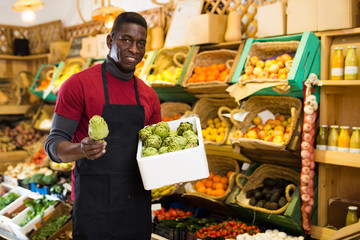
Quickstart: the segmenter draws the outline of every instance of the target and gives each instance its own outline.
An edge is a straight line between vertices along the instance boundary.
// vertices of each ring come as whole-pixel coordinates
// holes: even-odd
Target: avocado
[[[254,196],[257,201],[261,200],[264,196],[264,194],[260,191],[256,191]]]
[[[281,187],[274,187],[270,192],[272,196],[275,192],[280,192],[280,195],[283,195],[285,191],[285,189]]]
[[[255,190],[253,189],[251,189],[247,191],[246,194],[246,198],[250,198],[254,196]]]
[[[270,193],[266,193],[265,195],[265,199],[269,201],[271,197],[272,194]]]
[[[272,202],[269,204],[269,208],[267,209],[272,210],[277,210],[278,208],[278,203],[276,202]]]
[[[264,208],[264,207],[266,200],[262,200],[264,199],[261,200],[260,199],[256,205],[257,207]]]
[[[287,204],[287,201],[285,197],[283,196],[281,196],[278,202],[279,209],[280,208],[281,208]]]
[[[263,181],[264,186],[267,186],[272,187],[276,185],[276,180],[272,178],[267,177],[267,179],[266,177]]]
[[[279,199],[281,195],[281,192],[277,191],[278,192],[275,192],[271,195],[270,200],[272,202],[278,202]]]
[[[254,206],[257,204],[257,201],[254,196],[252,197],[251,198],[249,202],[249,205]]]
[[[265,193],[269,193],[272,189],[272,187],[266,186],[265,186],[262,191],[262,193],[267,194]]]
[[[264,208],[269,209],[269,207],[271,203],[270,201],[266,201],[264,205]]]

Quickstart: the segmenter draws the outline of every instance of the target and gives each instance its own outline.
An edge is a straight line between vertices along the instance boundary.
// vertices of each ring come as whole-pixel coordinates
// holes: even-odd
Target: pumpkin
[[[227,21],[227,26],[225,34],[225,41],[229,42],[232,41],[240,41],[242,37],[241,28],[241,15],[239,12],[235,11],[231,11],[228,16]]]

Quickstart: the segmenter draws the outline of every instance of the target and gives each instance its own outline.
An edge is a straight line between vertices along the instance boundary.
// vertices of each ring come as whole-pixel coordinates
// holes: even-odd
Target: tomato
[[[164,215],[165,219],[171,219],[172,217],[172,216],[170,212],[166,212]]]
[[[178,217],[178,215],[175,209],[171,208],[168,210],[168,213],[170,213],[171,217],[176,218]]]

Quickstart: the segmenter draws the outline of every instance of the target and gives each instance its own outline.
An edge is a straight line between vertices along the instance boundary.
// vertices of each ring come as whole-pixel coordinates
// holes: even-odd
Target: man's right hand
[[[106,142],[103,140],[94,140],[88,136],[81,141],[81,150],[84,157],[90,160],[94,160],[100,157],[105,154],[107,142]]]

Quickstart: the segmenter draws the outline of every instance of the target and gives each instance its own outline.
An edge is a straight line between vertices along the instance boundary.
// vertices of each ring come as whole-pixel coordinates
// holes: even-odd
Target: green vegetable
[[[193,130],[193,126],[192,123],[186,122],[181,122],[178,127],[177,130],[178,135],[180,136],[184,135],[182,134],[188,130],[192,130],[191,131]]]
[[[107,137],[109,133],[108,126],[104,119],[101,116],[95,115],[89,120],[89,126],[88,133],[91,138],[95,140],[99,140],[103,139]]]
[[[187,141],[187,139],[185,137],[181,136],[176,136],[171,143],[174,142],[178,145],[179,145],[181,149],[184,149],[186,145]]]
[[[142,157],[152,156],[154,155],[158,155],[159,153],[157,149],[152,147],[149,147],[145,148],[142,152]]]
[[[198,145],[198,136],[196,135],[191,135],[193,136],[189,136],[187,139],[187,143],[190,144],[188,143],[193,143],[197,145]]]
[[[21,197],[16,193],[12,192],[8,192],[7,194],[1,197],[0,198],[0,210],[1,210],[7,206],[18,198]]]
[[[52,174],[48,175],[45,175],[42,179],[42,180],[45,186],[46,185],[53,185],[57,183],[58,181],[58,179],[56,175]]]
[[[32,183],[37,183],[42,185],[44,184],[43,179],[44,176],[46,176],[42,173],[37,173],[33,175],[30,181]]]
[[[41,228],[37,234],[33,237],[33,240],[42,240],[53,235],[57,231],[70,219],[70,216],[66,215],[62,215],[56,218],[54,217],[52,217],[48,223],[41,227]]]
[[[162,140],[160,136],[156,135],[152,135],[148,137],[145,141],[145,147],[152,147],[156,149],[159,149],[162,143]]]
[[[162,146],[169,146],[170,142],[173,141],[174,141],[175,137],[176,136],[170,136],[166,138],[165,138],[162,143]]]
[[[188,130],[183,133],[183,137],[188,138],[191,136],[197,136],[192,130]]]
[[[139,133],[139,138],[141,141],[145,141],[148,137],[152,135],[152,131],[148,128],[144,128],[140,130]]]
[[[155,125],[155,129],[157,127],[163,126],[161,127],[165,127],[168,131],[170,131],[170,127],[168,123],[163,121],[160,122]]]
[[[168,147],[167,146],[163,146],[161,147],[160,147],[158,151],[160,155],[161,154],[169,152],[168,151]]]
[[[154,132],[155,128],[155,126],[154,125],[150,125],[144,128],[151,131],[152,134]]]
[[[23,179],[22,183],[25,184],[30,184],[32,179],[31,177],[26,177],[28,178]]]
[[[56,185],[58,184],[54,185],[50,188],[50,193],[58,193],[58,194],[62,193],[64,189],[63,185]]]
[[[154,135],[155,134],[159,136],[163,139],[169,136],[169,129],[164,126],[156,126],[154,131]]]
[[[171,142],[168,148],[168,152],[172,152],[182,150],[181,146],[175,142]]]
[[[177,130],[170,130],[169,133],[169,137],[173,137],[177,136]]]

